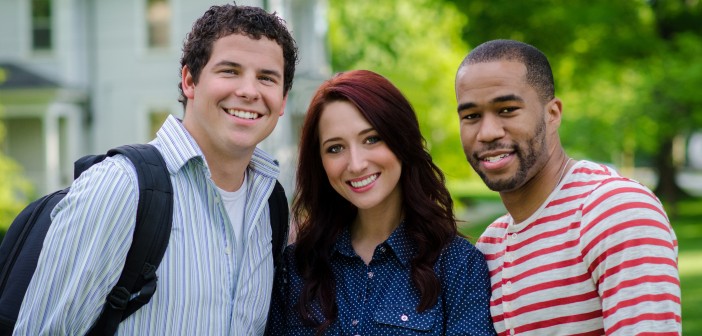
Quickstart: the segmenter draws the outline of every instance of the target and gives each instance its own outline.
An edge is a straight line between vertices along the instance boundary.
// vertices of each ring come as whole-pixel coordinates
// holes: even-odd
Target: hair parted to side
[[[526,82],[535,89],[544,104],[555,97],[555,93],[554,80],[551,67],[547,58],[540,50],[529,44],[512,40],[499,39],[486,42],[481,44],[475,48],[465,57],[458,69],[470,64],[483,63],[503,60],[512,61],[516,61],[525,65],[526,69]]]
[[[219,6],[211,6],[193,25],[184,42],[181,60],[181,69],[186,65],[193,76],[193,80],[197,84],[201,72],[211,56],[213,45],[218,39],[234,34],[239,34],[247,36],[253,39],[258,39],[265,37],[276,42],[283,49],[284,66],[283,93],[287,94],[292,87],[295,70],[298,59],[296,42],[287,28],[284,20],[280,18],[274,13],[268,13],[261,8],[250,6],[241,6],[234,4],[227,4]],[[182,91],[182,83],[179,82],[178,87],[180,94],[179,100],[185,108],[187,100]]]
[[[392,83],[380,75],[366,70],[355,70],[338,74],[320,86],[310,104],[302,127],[297,174],[297,187],[292,208],[293,220],[300,224],[295,249],[295,260],[305,282],[297,308],[303,321],[318,328],[319,335],[333,322],[337,315],[337,306],[335,302],[335,283],[330,262],[334,245],[339,235],[356,217],[357,208],[337,193],[330,184],[322,164],[319,135],[319,120],[326,106],[332,102],[343,101],[354,105],[373,127],[402,164],[402,170],[399,182],[401,186],[405,228],[418,249],[411,263],[411,279],[421,298],[417,311],[423,311],[435,305],[441,290],[439,281],[433,270],[433,266],[441,252],[458,234],[454,216],[452,199],[446,187],[443,173],[433,162],[420,131],[416,115],[410,103]],[[312,302],[319,303],[325,318],[321,324],[312,320]]]

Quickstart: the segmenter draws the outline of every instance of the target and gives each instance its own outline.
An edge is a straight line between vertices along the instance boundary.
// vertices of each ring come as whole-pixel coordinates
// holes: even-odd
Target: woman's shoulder
[[[484,258],[481,252],[471,243],[466,238],[459,236],[455,236],[442,252],[440,258],[446,262],[452,262],[465,263],[465,260],[474,261],[480,261],[484,262]]]
[[[452,250],[469,252],[470,253],[479,252],[475,246],[466,238],[461,236],[456,235],[452,240],[447,247],[447,249]]]
[[[475,279],[488,279],[488,275],[487,265],[483,254],[472,244],[465,237],[456,236],[451,242],[443,251],[435,267],[435,270],[443,282],[447,282],[456,285],[456,281],[460,282],[470,278],[474,281],[479,281]]]
[[[295,243],[290,243],[292,244],[287,245],[284,250],[283,253],[283,258],[285,262],[289,262],[294,260],[296,245]]]

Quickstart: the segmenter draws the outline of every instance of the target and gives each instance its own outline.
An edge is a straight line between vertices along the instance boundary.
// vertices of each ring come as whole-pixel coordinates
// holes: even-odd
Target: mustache
[[[482,149],[474,151],[472,156],[477,160],[481,152],[500,150],[510,150],[514,152],[519,155],[520,150],[518,144],[508,143],[490,142],[492,143],[486,143]]]
[[[506,149],[509,150],[517,150],[518,148],[519,147],[515,144],[510,144],[494,142],[492,143],[487,143],[484,148],[481,149],[484,151],[489,151]]]

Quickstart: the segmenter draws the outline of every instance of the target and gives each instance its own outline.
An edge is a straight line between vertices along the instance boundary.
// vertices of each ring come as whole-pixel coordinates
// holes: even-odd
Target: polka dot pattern
[[[410,262],[417,250],[402,224],[385,242],[377,246],[370,264],[366,265],[352,248],[349,230],[343,232],[336,243],[332,258],[332,267],[336,285],[336,297],[338,308],[338,317],[326,331],[324,335],[495,335],[489,310],[490,286],[487,266],[482,254],[465,239],[457,237],[444,249],[433,268],[441,280],[442,291],[436,305],[422,312],[416,312],[420,297],[410,279]],[[267,331],[267,335],[315,335],[315,329],[302,323],[295,306],[303,286],[303,281],[294,263],[294,244],[286,249],[283,271],[277,275],[274,287],[272,307]],[[324,320],[317,303],[314,307],[313,318],[318,322]]]

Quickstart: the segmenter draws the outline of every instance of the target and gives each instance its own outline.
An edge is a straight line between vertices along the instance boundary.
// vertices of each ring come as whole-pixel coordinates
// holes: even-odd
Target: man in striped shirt
[[[495,327],[500,335],[676,335],[681,333],[680,292],[677,264],[677,240],[660,202],[650,190],[635,181],[621,176],[609,167],[584,160],[577,161],[568,157],[561,145],[558,132],[562,115],[562,102],[554,96],[553,76],[547,59],[537,48],[517,41],[493,40],[473,49],[458,68],[455,85],[462,143],[468,161],[490,189],[499,192],[508,213],[492,223],[475,244],[485,255],[490,271],[492,288],[491,311]]]
[[[151,301],[121,323],[117,335],[254,335],[263,333],[269,308],[273,277],[273,264],[268,200],[279,172],[278,163],[256,146],[270,134],[282,115],[297,61],[297,47],[283,21],[259,8],[233,5],[212,7],[196,21],[184,44],[181,62],[181,98],[185,111],[182,122],[170,115],[152,142],[165,158],[174,190],[173,223],[167,250],[157,271],[158,287]],[[120,275],[134,231],[138,193],[137,173],[129,160],[119,154],[95,165],[74,182],[70,192],[53,210],[53,224],[47,235],[37,268],[21,308],[15,331],[18,335],[84,335],[100,314],[108,294]]]

